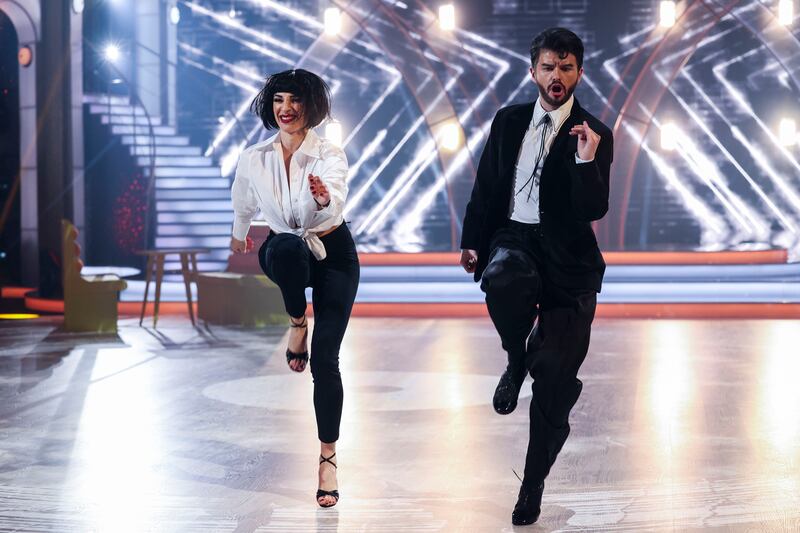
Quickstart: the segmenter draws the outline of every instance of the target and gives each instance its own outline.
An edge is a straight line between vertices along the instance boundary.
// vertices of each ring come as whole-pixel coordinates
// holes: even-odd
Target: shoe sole
[[[507,411],[497,407],[496,405],[493,405],[494,409],[496,413],[502,415],[506,415],[510,414],[516,410],[517,404],[515,404],[511,407]]]

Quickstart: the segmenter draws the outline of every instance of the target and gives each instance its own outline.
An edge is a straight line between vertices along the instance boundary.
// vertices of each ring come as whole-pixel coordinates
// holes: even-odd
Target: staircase
[[[154,136],[151,140],[148,118],[141,107],[132,105],[127,97],[101,95],[84,95],[84,102],[91,115],[99,116],[101,123],[109,125],[112,135],[119,137],[122,144],[128,146],[144,176],[150,176],[151,162],[155,178],[156,226],[155,248],[189,247],[206,248],[210,252],[198,255],[198,269],[202,271],[224,270],[227,264],[231,226],[233,215],[230,199],[230,180],[221,176],[221,171],[212,158],[203,156],[201,147],[191,145],[188,136],[178,135],[175,126],[161,125],[161,117],[150,117]],[[167,269],[181,269],[177,258],[164,264]]]

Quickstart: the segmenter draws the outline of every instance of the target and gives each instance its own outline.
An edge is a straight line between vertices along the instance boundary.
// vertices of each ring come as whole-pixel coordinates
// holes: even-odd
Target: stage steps
[[[198,266],[201,271],[225,270],[227,262],[230,227],[233,217],[230,201],[230,181],[222,176],[220,168],[214,158],[204,156],[202,147],[191,144],[189,137],[178,134],[176,127],[163,124],[161,117],[148,117],[142,108],[131,104],[127,97],[98,94],[86,94],[83,101],[90,114],[98,116],[101,123],[108,125],[112,135],[117,136],[122,144],[128,146],[144,176],[154,175],[155,182],[156,222],[155,248],[190,247],[208,248],[210,253],[198,256]],[[181,269],[177,257],[164,263],[167,269]],[[152,139],[149,131],[152,124]]]

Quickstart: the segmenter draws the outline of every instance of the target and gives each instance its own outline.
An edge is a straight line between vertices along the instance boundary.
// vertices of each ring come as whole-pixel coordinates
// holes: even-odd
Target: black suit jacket
[[[605,265],[590,223],[603,217],[608,209],[610,167],[613,157],[613,139],[611,130],[581,107],[575,98],[570,115],[561,127],[544,163],[540,180],[540,220],[546,257],[541,259],[542,277],[558,286],[568,289],[600,291]],[[479,255],[474,281],[478,282],[488,262],[491,240],[496,231],[508,225],[516,162],[524,136],[533,116],[534,102],[505,107],[496,114],[480,160],[470,200],[466,208],[460,248],[476,250]],[[570,128],[585,121],[602,137],[593,162],[576,164],[577,137],[569,135]]]

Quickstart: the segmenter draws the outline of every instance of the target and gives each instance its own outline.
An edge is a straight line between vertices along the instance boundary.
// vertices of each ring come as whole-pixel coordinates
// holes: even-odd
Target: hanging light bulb
[[[457,150],[461,144],[461,128],[458,122],[453,119],[441,127],[439,139],[441,147],[446,150],[452,152]]]
[[[659,23],[661,27],[668,28],[674,26],[677,16],[677,11],[676,2],[672,0],[664,0],[660,2],[660,21]]]
[[[792,24],[794,17],[794,0],[780,0],[778,4],[778,16],[779,22],[783,25],[788,26]]]
[[[451,31],[456,28],[455,13],[455,8],[453,4],[446,4],[439,7],[439,22],[441,29],[447,31]]]
[[[341,10],[335,7],[325,9],[324,14],[324,29],[326,35],[333,36],[338,35],[341,30]]]
[[[661,148],[666,151],[674,151],[678,146],[679,129],[673,122],[667,122],[661,125],[661,138],[660,140]]]

